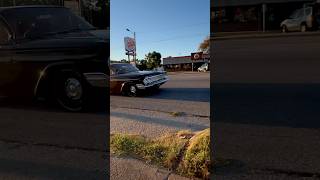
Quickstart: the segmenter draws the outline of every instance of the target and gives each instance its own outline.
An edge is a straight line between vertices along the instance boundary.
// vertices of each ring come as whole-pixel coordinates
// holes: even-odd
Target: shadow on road
[[[199,131],[209,127],[201,124],[190,123],[168,119],[161,118],[151,117],[144,116],[131,114],[116,112],[111,112],[111,116],[115,116],[116,117],[125,119],[132,120],[145,123],[152,123],[170,127],[177,128],[186,129],[190,129],[193,131]]]
[[[222,122],[246,124],[272,126],[281,126],[299,128],[320,128],[320,123],[319,119],[320,115],[320,84],[212,84],[213,90],[213,111],[214,122]]]
[[[28,161],[8,159],[0,158],[0,174],[7,174],[9,178],[12,175],[17,178],[26,177],[33,179],[35,178],[44,179],[62,179],[60,178],[73,180],[84,179],[103,179],[107,177],[106,172],[102,172],[94,170],[90,170],[67,167],[60,166],[43,163],[37,163]]]
[[[210,100],[210,88],[161,88],[158,90],[150,91],[146,93],[143,97],[148,98],[158,99],[177,100],[186,101],[205,102],[209,102]]]
[[[14,109],[19,110],[19,109],[24,110],[28,110],[46,112],[54,112],[73,113],[63,109],[56,105],[51,104],[45,101],[38,100],[22,99],[14,98],[0,97],[0,108]],[[109,114],[109,107],[106,107],[106,104],[100,101],[92,101],[88,106],[84,112],[86,113],[93,114]]]

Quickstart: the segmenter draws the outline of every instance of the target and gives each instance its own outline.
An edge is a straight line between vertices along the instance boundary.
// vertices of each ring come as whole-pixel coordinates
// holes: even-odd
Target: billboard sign
[[[199,52],[195,53],[191,53],[191,60],[195,61],[198,60],[202,60],[203,58],[203,52]]]
[[[125,46],[125,50],[130,52],[134,52],[136,48],[136,43],[134,38],[126,37],[124,38]]]

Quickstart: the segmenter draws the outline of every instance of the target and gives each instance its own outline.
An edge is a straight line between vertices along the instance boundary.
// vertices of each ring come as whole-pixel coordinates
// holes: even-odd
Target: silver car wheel
[[[282,33],[286,33],[287,31],[287,29],[285,25],[283,25],[282,28]]]
[[[80,100],[82,98],[83,90],[82,86],[80,81],[74,78],[68,78],[65,83],[65,92],[67,96],[67,97],[73,100]]]
[[[300,29],[301,31],[302,32],[306,32],[306,25],[304,24],[302,24]]]
[[[136,94],[136,90],[137,91],[135,86],[131,85],[133,86],[130,86],[130,91],[132,94]]]

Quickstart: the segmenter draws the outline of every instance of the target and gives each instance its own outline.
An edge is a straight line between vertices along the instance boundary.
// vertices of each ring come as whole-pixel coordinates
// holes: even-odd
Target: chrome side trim
[[[107,75],[105,73],[101,73],[92,72],[88,73],[83,73],[84,76],[91,86],[92,85],[94,87],[106,87],[108,86],[108,82]]]
[[[166,75],[164,78],[157,81],[155,81],[147,85],[142,85],[142,84],[139,86],[136,87],[139,89],[143,89],[147,88],[160,84],[162,84],[168,81],[169,79]]]
[[[150,84],[144,86],[147,87],[145,88],[151,87],[155,85],[164,83],[168,81],[168,79],[166,76],[164,79],[157,81],[156,81]]]

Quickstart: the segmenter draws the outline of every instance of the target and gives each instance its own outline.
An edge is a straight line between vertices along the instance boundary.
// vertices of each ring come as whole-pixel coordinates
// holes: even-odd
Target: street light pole
[[[134,32],[134,38],[135,44],[134,57],[134,63],[136,66],[136,32]]]

